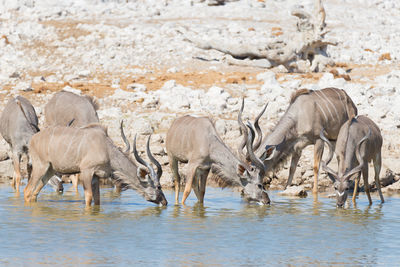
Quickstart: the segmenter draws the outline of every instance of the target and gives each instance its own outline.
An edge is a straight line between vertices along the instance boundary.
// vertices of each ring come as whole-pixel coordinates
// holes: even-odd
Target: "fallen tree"
[[[326,50],[328,45],[338,45],[335,41],[325,39],[325,35],[329,32],[326,28],[325,18],[326,14],[321,0],[315,0],[314,11],[312,15],[304,11],[302,7],[294,9],[291,14],[297,17],[296,30],[294,33],[283,35],[275,41],[267,44],[254,45],[242,44],[235,44],[231,41],[227,40],[208,40],[206,41],[193,37],[184,36],[186,40],[194,44],[199,48],[208,50],[213,49],[225,53],[224,60],[229,64],[236,65],[271,68],[280,65],[285,66],[288,71],[295,72],[316,72],[324,70],[329,65],[333,65],[333,60],[327,55]]]

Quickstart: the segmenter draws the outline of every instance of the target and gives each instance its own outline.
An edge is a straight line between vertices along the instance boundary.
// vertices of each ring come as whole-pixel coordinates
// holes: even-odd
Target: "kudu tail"
[[[30,125],[38,132],[40,131],[39,127],[35,124],[31,122],[30,121],[27,116],[25,112],[19,99],[15,99],[15,100],[17,104],[20,108],[25,118]]]

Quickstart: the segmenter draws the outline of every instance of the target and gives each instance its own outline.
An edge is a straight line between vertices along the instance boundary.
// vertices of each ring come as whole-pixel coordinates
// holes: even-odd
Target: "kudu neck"
[[[296,124],[296,120],[292,117],[290,113],[287,112],[281,119],[270,134],[267,135],[258,150],[257,153],[258,156],[264,152],[266,146],[271,145],[280,145],[281,150],[286,146],[285,143],[289,143],[293,141],[296,137],[296,129],[295,131]]]
[[[107,140],[108,153],[110,158],[110,163],[112,172],[117,174],[118,178],[120,178],[123,183],[127,184],[131,187],[136,190],[142,195],[144,189],[140,184],[139,178],[137,176],[137,166],[130,160],[128,156],[123,153],[120,149],[113,144],[111,140]]]
[[[239,185],[241,184],[237,173],[238,163],[239,165],[240,161],[230,149],[219,139],[215,139],[215,142],[212,143],[210,149],[210,158],[213,164],[217,166],[221,173],[221,178],[225,179],[229,179],[231,183]]]

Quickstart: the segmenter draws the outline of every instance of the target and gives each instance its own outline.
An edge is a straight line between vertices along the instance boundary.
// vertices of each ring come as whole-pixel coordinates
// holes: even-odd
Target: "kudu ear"
[[[138,167],[137,171],[137,175],[141,181],[145,181],[147,180],[146,177],[149,173],[147,169],[140,166],[141,167]]]
[[[327,174],[330,180],[334,183],[336,182],[337,177],[333,174],[329,172],[327,172]]]
[[[242,164],[238,164],[237,167],[237,173],[239,176],[243,176],[246,170],[246,169]]]
[[[265,150],[263,154],[262,154],[260,158],[262,161],[269,160],[273,158],[276,150],[276,146],[274,145],[267,145],[265,148]]]

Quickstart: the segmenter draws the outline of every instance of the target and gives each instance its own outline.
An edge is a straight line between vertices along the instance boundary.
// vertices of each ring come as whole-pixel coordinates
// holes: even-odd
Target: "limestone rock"
[[[277,194],[284,196],[291,196],[302,197],[306,197],[307,195],[307,193],[304,187],[305,186],[291,186],[282,192],[280,192]]]

